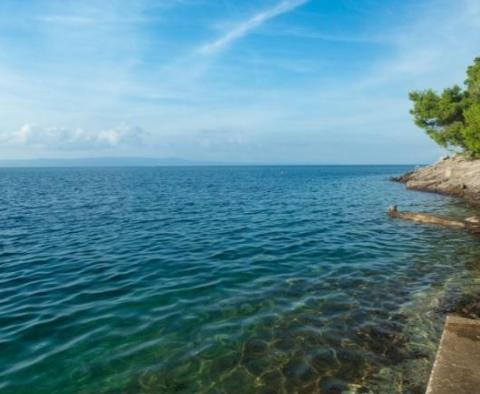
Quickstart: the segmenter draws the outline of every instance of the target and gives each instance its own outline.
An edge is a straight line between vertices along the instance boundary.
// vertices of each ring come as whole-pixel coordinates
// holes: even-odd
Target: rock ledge
[[[401,176],[392,178],[393,181],[404,183],[407,188],[421,191],[432,192],[459,197],[464,199],[472,205],[480,205],[480,159],[470,160],[459,155],[451,157],[446,157],[432,165],[420,168],[405,174]]]

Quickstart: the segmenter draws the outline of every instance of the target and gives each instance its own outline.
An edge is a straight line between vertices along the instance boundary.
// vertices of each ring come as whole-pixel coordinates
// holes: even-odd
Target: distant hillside
[[[67,159],[39,159],[17,160],[0,160],[0,167],[131,167],[164,166],[196,166],[222,164],[220,163],[191,161],[175,158],[164,158],[162,159],[148,158],[124,157],[126,158],[89,158]]]

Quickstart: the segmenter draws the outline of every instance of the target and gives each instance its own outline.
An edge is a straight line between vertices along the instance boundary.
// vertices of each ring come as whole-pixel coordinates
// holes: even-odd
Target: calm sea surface
[[[392,202],[404,209],[432,211],[454,216],[470,214],[461,204],[449,198],[404,190],[403,185],[388,182],[388,176],[404,172],[408,167],[376,166],[312,167],[277,167],[94,168],[72,169],[0,169],[0,393],[412,393],[423,392],[442,325],[442,308],[464,292],[478,287],[480,252],[478,240],[464,232],[407,223],[387,218],[386,210]]]

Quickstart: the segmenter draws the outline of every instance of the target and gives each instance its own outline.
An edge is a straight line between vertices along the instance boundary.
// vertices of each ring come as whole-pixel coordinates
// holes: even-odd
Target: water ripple
[[[0,391],[7,393],[55,393],[328,393],[348,392],[379,393],[423,392],[442,323],[437,305],[465,291],[479,289],[470,279],[478,274],[480,251],[475,238],[460,232],[396,222],[387,218],[384,211],[392,201],[416,210],[432,210],[454,216],[470,213],[455,201],[440,196],[405,191],[402,186],[386,182],[387,177],[407,170],[403,167],[227,167],[221,168],[27,169],[0,169],[0,373]]]

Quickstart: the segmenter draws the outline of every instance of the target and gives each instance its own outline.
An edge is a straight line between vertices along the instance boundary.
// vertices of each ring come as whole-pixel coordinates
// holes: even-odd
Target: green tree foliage
[[[440,94],[430,89],[422,91],[414,91],[409,95],[414,104],[413,108],[410,112],[414,116],[415,124],[424,129],[429,136],[440,145],[447,148],[460,148],[466,153],[474,157],[480,157],[480,56],[474,60],[473,64],[467,68],[467,77],[464,90],[457,85],[446,89]]]

